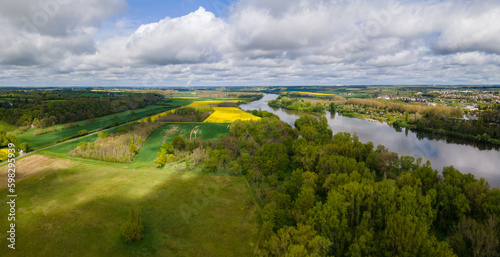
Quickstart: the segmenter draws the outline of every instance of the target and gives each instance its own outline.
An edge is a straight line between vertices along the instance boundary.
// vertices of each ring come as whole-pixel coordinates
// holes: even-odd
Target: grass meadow
[[[0,130],[3,130],[7,132],[11,132],[17,129],[18,129],[18,127],[12,124],[10,124],[4,121],[0,121]]]
[[[253,203],[253,197],[244,177],[220,176],[176,172],[177,168],[169,166],[163,169],[151,168],[137,169],[112,167],[49,157],[38,155],[31,155],[16,162],[17,173],[25,174],[16,185],[17,194],[16,233],[16,251],[10,251],[8,256],[252,256],[258,240],[257,206]],[[126,245],[119,228],[127,220],[130,207],[135,207],[140,210],[144,227],[144,240]],[[8,211],[6,203],[0,206],[0,215],[7,217]],[[6,218],[0,220],[0,228],[6,231],[9,224]],[[0,176],[3,182],[6,176],[6,166],[2,166]],[[7,195],[5,184],[0,184],[0,195]],[[6,233],[2,233],[2,241],[7,244]]]

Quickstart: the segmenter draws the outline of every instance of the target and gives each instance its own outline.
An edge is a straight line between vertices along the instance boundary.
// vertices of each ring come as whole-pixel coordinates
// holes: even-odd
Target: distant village
[[[486,102],[495,102],[500,104],[500,92],[464,90],[433,90],[425,93],[421,92],[412,93],[406,96],[394,96],[386,95],[378,96],[377,99],[396,100],[410,102],[421,102],[431,106],[436,106],[437,104],[450,106],[452,102],[455,106],[460,105],[464,110],[473,111],[479,110],[478,104]]]

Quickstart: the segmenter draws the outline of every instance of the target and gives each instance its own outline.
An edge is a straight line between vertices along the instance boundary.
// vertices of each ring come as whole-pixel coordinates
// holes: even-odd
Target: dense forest
[[[497,187],[492,189],[484,179],[476,179],[472,174],[463,174],[451,166],[444,168],[441,175],[427,163],[409,156],[399,156],[380,145],[376,147],[370,142],[364,144],[348,133],[339,133],[333,136],[325,118],[305,116],[297,120],[294,129],[271,113],[254,111],[263,118],[260,122],[236,122],[231,125],[230,134],[215,141],[189,141],[179,137],[172,145],[164,144],[158,156],[165,156],[164,162],[179,161],[181,156],[190,164],[198,163],[203,158],[206,172],[219,172],[246,176],[263,207],[260,217],[262,224],[258,256],[498,256],[500,229],[500,191]]]
[[[18,99],[11,101],[12,105],[9,104],[0,108],[0,120],[19,126],[28,126],[33,125],[39,128],[43,128],[59,124],[72,122],[99,117],[127,110],[132,110],[145,107],[163,98],[158,94],[142,93],[140,94],[131,94],[120,96],[97,98],[85,98],[51,102],[35,101],[26,99],[22,100]]]

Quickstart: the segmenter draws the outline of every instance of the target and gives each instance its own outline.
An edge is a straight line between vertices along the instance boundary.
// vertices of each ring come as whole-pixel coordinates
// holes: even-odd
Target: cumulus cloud
[[[107,37],[96,39],[96,35],[104,30],[103,24],[127,8],[124,0],[91,1],[41,0],[23,0],[7,2],[0,11],[0,64],[4,68],[0,76],[0,84],[10,80],[5,76],[18,77],[24,72],[40,74],[31,80],[54,79],[71,83],[75,80],[83,81],[87,84],[125,81],[137,85],[184,85],[191,80],[193,85],[203,84],[369,84],[500,83],[500,23],[496,22],[500,14],[500,2],[493,0],[408,0],[404,1],[386,0],[290,0],[286,1],[240,0],[232,5],[226,18],[220,18],[202,7],[182,17],[167,17],[154,23],[140,25],[127,34],[106,32]],[[128,22],[124,16],[115,23],[117,28]],[[40,11],[50,18],[45,22]]]
[[[177,18],[166,18],[156,23],[149,24],[140,26],[130,37],[126,46],[126,50],[129,51],[131,58],[142,64],[154,64],[163,65],[183,63],[215,62],[219,60],[224,53],[230,51],[231,45],[229,39],[229,31],[228,24],[213,14],[201,7],[196,11],[185,16]]]
[[[70,54],[78,55],[92,53],[95,49],[94,37],[98,29],[110,16],[115,15],[126,8],[125,0],[108,0],[104,1],[90,0],[78,0],[74,1],[60,0],[21,0],[19,1],[8,1],[2,4],[0,11],[0,25],[1,29],[0,38],[0,63],[8,65],[39,65],[48,64],[62,60]]]

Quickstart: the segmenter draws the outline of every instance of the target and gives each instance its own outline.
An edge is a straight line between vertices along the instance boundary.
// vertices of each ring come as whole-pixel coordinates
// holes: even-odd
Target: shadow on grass
[[[70,169],[41,172],[17,184],[18,197],[16,219],[16,250],[9,252],[8,256],[250,256],[256,243],[258,227],[256,219],[256,208],[243,178],[239,177],[232,177],[168,173],[157,169],[133,170],[104,167],[76,162]],[[144,240],[126,245],[121,235],[121,225],[128,219],[128,211],[131,206],[137,206],[141,211],[144,228]],[[7,205],[3,204],[0,208],[0,216],[7,217]],[[6,218],[0,220],[0,229],[7,229],[8,223]],[[0,194],[7,195],[6,189],[1,189]],[[7,244],[6,233],[1,241]]]

